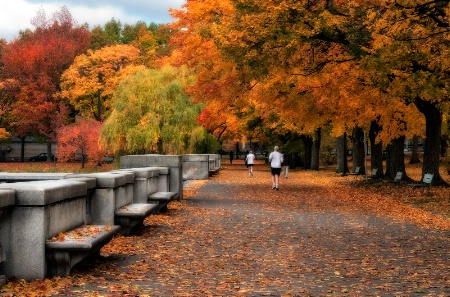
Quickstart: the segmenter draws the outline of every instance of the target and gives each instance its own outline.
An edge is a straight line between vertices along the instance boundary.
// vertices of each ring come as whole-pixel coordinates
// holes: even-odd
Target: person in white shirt
[[[249,177],[253,176],[253,168],[255,157],[251,150],[250,150],[246,157],[245,161],[247,165],[249,172]]]
[[[281,171],[281,165],[283,161],[283,157],[279,151],[279,150],[278,146],[274,146],[274,150],[269,156],[269,161],[271,166],[272,182],[272,189],[278,190],[279,182],[279,178]]]

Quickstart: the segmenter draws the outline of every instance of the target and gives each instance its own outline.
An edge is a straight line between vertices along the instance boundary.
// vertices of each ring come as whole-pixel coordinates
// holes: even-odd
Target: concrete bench
[[[115,224],[121,226],[120,234],[130,234],[135,226],[142,224],[146,217],[152,213],[157,208],[153,205],[140,203],[134,203],[134,188],[135,174],[130,171],[116,171],[114,172],[108,172],[87,174],[75,176],[75,178],[86,177],[94,177],[97,181],[95,190],[90,198],[89,197],[92,221],[94,224],[107,225],[111,225]]]
[[[7,242],[10,236],[9,230],[11,215],[12,208],[15,202],[15,191],[11,189],[0,189],[0,264],[4,263],[7,259],[6,254],[6,249],[8,244]],[[6,276],[2,274],[0,276],[0,285],[6,283]]]
[[[210,176],[214,175],[219,172],[220,167],[216,167],[216,162],[217,162],[214,158],[213,160],[210,156],[209,163],[209,174]]]
[[[138,204],[134,204],[126,205],[120,208],[115,210],[115,216],[114,214],[115,224],[122,226],[121,227],[121,234],[130,234],[133,228],[137,226],[142,226],[143,222],[147,216],[158,211],[159,205],[157,204]]]
[[[27,280],[42,279],[48,276],[57,275],[67,275],[73,266],[92,254],[94,254],[119,231],[120,227],[112,225],[103,227],[87,224],[87,183],[81,180],[71,179],[36,181],[0,184],[0,188],[9,188],[15,190],[15,204],[12,210],[11,219],[11,229],[6,256],[7,260],[4,266],[7,276]],[[68,234],[76,234],[76,240],[69,239],[74,237]],[[86,233],[85,230],[92,231]],[[93,230],[98,230],[96,234]]]
[[[111,240],[116,233],[120,231],[120,227],[116,225],[112,226],[98,225],[85,225],[64,233],[61,233],[51,239],[46,241],[47,276],[68,276],[73,266],[92,255],[99,255],[100,249]]]
[[[167,206],[171,200],[178,199],[178,193],[169,191],[170,185],[169,172],[169,168],[165,167],[143,167],[139,168],[121,169],[117,173],[132,172],[135,174],[134,186],[135,184],[134,193],[134,201],[141,204],[148,203],[156,206],[152,213],[158,213],[167,211]]]
[[[151,203],[156,204],[158,205],[157,212],[157,213],[166,212],[168,209],[168,205],[171,201],[176,199],[177,197],[177,193],[175,192],[156,192],[148,195],[148,202]]]
[[[120,166],[121,170],[136,170],[137,168],[150,167],[163,167],[169,173],[163,176],[168,179],[168,183],[166,183],[169,188],[166,190],[159,188],[158,187],[158,191],[164,191],[177,192],[177,199],[181,200],[183,196],[183,170],[182,156],[176,155],[129,155],[120,157]],[[142,196],[143,201],[140,203],[146,203],[147,199],[148,193],[152,193],[149,191]],[[161,171],[160,173],[160,179],[161,177]]]

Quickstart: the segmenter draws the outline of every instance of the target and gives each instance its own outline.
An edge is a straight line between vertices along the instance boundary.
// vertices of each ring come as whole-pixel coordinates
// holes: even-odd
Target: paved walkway
[[[137,235],[118,238],[106,252],[106,256],[89,266],[75,270],[74,278],[80,281],[57,296],[423,296],[450,296],[449,231],[427,230],[397,219],[380,216],[357,207],[348,209],[314,178],[314,173],[291,172],[289,178],[281,180],[280,191],[271,190],[270,176],[266,167],[262,165],[256,168],[254,176],[250,178],[242,166],[229,166],[203,185],[194,196],[173,204],[166,215],[151,216]]]

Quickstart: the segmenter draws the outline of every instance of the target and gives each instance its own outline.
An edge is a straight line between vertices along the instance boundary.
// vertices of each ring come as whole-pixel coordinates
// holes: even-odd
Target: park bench
[[[384,180],[384,182],[390,183],[394,183],[399,184],[403,182],[403,178],[404,172],[400,171],[399,170],[396,174],[395,178],[393,180],[389,179],[388,180]]]
[[[86,225],[67,231],[69,232],[60,233],[56,236],[46,241],[47,276],[68,276],[73,266],[85,259],[87,259],[91,256],[99,255],[100,249],[112,239],[115,234],[119,232],[120,226],[115,225],[111,226],[99,225]]]
[[[212,176],[219,172],[220,168],[221,167],[217,167],[216,163],[218,162],[213,158],[210,155],[209,164],[209,175]]]
[[[15,191],[11,189],[0,189],[0,224],[2,231],[7,234],[10,234],[7,226],[9,226],[9,219],[13,206],[15,202]],[[8,238],[0,237],[0,266],[7,260],[6,256],[7,250],[6,252],[7,246]],[[6,284],[6,276],[2,273],[0,276],[0,285]]]
[[[134,227],[141,225],[147,216],[157,211],[157,205],[146,203],[134,202],[134,192],[135,174],[131,171],[114,171],[112,172],[95,173],[89,174],[75,175],[74,178],[89,177],[94,177],[96,180],[96,187],[89,199],[89,207],[91,211],[92,222],[96,224],[107,225],[121,225],[120,234],[130,234]]]
[[[353,173],[348,173],[345,175],[351,175],[355,176],[355,178],[359,175],[361,174],[361,167],[356,167]]]
[[[114,219],[115,224],[121,226],[120,234],[130,234],[133,228],[137,226],[141,226],[146,217],[154,213],[158,212],[159,206],[157,203],[150,203],[146,204],[140,203],[135,203],[120,207],[120,208],[115,210]]]
[[[393,181],[397,183],[398,183],[402,182],[403,176],[404,173],[402,171],[398,171],[400,172],[397,172],[395,177]]]
[[[147,203],[156,205],[152,213],[159,213],[167,211],[167,206],[171,201],[179,198],[178,192],[173,192],[169,190],[169,169],[166,167],[141,167],[143,168],[122,169],[118,171],[120,173],[130,171],[134,173],[135,177],[134,181],[135,185],[134,203],[140,203],[144,204]]]
[[[15,230],[8,243],[8,258],[5,264],[6,271],[11,277],[22,278],[26,280],[40,279],[53,275],[63,276],[68,275],[73,266],[92,255],[98,254],[102,246],[109,242],[120,229],[118,225],[89,223],[87,213],[88,187],[87,182],[92,179],[79,179],[71,178],[67,179],[21,182],[0,184],[0,188],[8,188],[15,191],[15,203],[11,218],[11,230]]]
[[[369,179],[374,180],[379,179],[379,176],[377,176],[378,170],[378,168],[373,168],[371,173],[371,177],[370,175]]]
[[[158,207],[156,212],[154,213],[160,213],[165,212],[169,209],[167,207],[169,203],[177,198],[177,193],[175,192],[156,192],[148,195],[148,202],[150,203],[157,204]]]
[[[424,174],[422,181],[419,183],[407,184],[414,189],[415,188],[420,188],[422,189],[422,193],[424,192],[425,188],[428,190],[428,194],[429,192],[432,184],[433,178],[433,174],[427,173],[428,174]]]

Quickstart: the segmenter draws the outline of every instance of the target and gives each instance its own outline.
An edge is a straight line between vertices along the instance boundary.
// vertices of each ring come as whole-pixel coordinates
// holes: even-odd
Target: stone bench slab
[[[158,211],[156,212],[166,212],[167,210],[167,206],[169,202],[177,198],[177,193],[175,192],[154,192],[156,193],[149,194],[148,197],[148,202],[151,203],[158,203]]]
[[[157,204],[129,204],[131,205],[127,205],[115,210],[115,216],[121,217],[140,218],[144,217],[144,218],[151,214],[157,206]]]
[[[115,234],[120,231],[120,226],[115,225],[111,226],[99,225],[86,225],[60,234],[47,241],[46,242],[47,276],[68,276],[72,267],[92,254],[99,252],[101,248],[111,240]]]
[[[134,204],[127,205],[115,210],[115,224],[121,225],[121,234],[130,234],[133,228],[138,225],[142,225],[145,218],[151,214],[157,211],[159,207],[159,203],[155,204],[149,204],[140,203]]]
[[[79,250],[89,250],[94,248],[106,240],[110,241],[109,240],[120,230],[120,226],[115,225],[111,226],[99,225],[85,225],[69,231],[64,233],[60,233],[59,235],[54,237],[46,242],[46,247],[49,249]]]
[[[157,193],[149,194],[148,197],[149,201],[170,201],[175,199],[177,195],[177,193],[175,192],[155,192]]]

